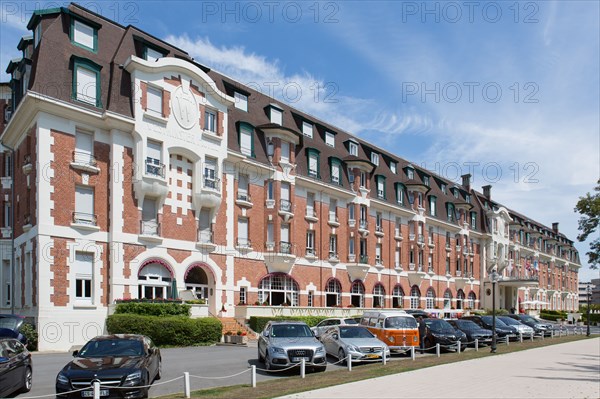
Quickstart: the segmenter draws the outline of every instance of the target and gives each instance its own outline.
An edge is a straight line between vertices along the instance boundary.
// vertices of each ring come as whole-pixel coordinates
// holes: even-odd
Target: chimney
[[[470,191],[470,184],[471,174],[465,174],[461,176],[462,180],[462,186],[468,191]]]
[[[552,224],[552,229],[554,233],[558,234],[559,230],[559,222],[555,222],[553,223]]]
[[[491,190],[492,186],[491,185],[487,185],[482,187],[484,196],[489,200],[491,200]]]

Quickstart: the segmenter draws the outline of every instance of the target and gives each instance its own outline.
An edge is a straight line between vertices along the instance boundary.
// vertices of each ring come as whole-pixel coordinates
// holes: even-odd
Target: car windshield
[[[455,333],[455,329],[447,322],[445,320],[437,319],[424,319],[425,324],[432,330],[443,333]]]
[[[272,325],[270,336],[276,338],[284,338],[305,337],[309,337],[313,336],[312,332],[308,326],[300,324],[288,324],[284,325]]]
[[[361,327],[340,327],[340,338],[373,338],[374,336],[367,328]]]
[[[482,316],[482,318],[483,322],[489,325],[492,325],[493,321],[493,320],[492,316]],[[496,327],[506,327],[507,325],[501,320],[497,317],[496,318]]]
[[[477,324],[472,321],[468,320],[457,320],[453,322],[460,328],[463,329],[473,330],[481,328],[477,325]]]
[[[517,320],[510,318],[512,317],[499,317],[499,320],[503,321],[505,324],[510,325],[519,325],[522,324],[517,321]]]
[[[528,315],[523,315],[519,316],[521,317],[523,321],[533,323],[539,323],[539,321],[532,317]]]
[[[141,356],[143,353],[143,345],[141,341],[130,339],[102,339],[100,340],[93,340],[89,342],[79,351],[78,356],[83,357],[108,357],[131,356]]]
[[[347,318],[349,319],[344,319],[344,323],[348,325],[355,325],[359,324],[356,320],[352,318]]]
[[[417,323],[414,317],[398,316],[392,316],[394,317],[389,317],[385,319],[385,328],[417,328]]]
[[[4,317],[0,318],[0,328],[4,328],[14,330],[16,330],[19,322],[21,321],[20,319],[12,317]]]

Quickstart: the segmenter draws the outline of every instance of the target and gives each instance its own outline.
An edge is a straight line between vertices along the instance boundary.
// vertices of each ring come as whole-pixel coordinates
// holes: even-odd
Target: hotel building
[[[0,312],[26,315],[36,323],[40,336],[40,349],[66,350],[104,331],[104,321],[114,301],[129,298],[177,298],[185,289],[206,300],[205,315],[243,319],[255,314],[356,314],[367,308],[473,309],[491,307],[489,274],[493,269],[501,273],[496,306],[509,309],[531,301],[546,302],[551,309],[577,309],[579,257],[572,241],[559,232],[557,224],[547,227],[492,200],[490,185],[477,192],[466,174],[459,183],[450,181],[323,121],[254,90],[195,61],[186,52],[132,26],[123,26],[71,3],[68,7],[36,11],[26,27],[33,33],[19,42],[22,58],[11,61],[6,71],[11,75],[9,95],[0,100],[4,120],[0,168],[3,212],[0,216],[2,256]]]

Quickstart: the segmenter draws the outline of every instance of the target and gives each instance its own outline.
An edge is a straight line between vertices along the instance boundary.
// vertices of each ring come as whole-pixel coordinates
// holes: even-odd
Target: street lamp
[[[587,323],[586,336],[589,337],[591,333],[590,332],[590,316],[591,300],[592,288],[591,284],[588,284],[586,289],[587,295]]]
[[[492,284],[492,336],[491,353],[496,353],[497,345],[496,322],[496,303],[495,305],[496,297],[496,284],[500,277],[499,273],[495,270],[493,270],[489,277]]]

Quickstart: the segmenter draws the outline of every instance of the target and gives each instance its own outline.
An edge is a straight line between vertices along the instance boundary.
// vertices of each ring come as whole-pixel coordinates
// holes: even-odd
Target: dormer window
[[[459,190],[456,188],[454,188],[453,191],[454,197],[458,199],[459,197]]]
[[[405,168],[407,178],[411,180],[414,179],[414,169],[410,165]]]
[[[454,221],[455,216],[454,209],[454,204],[450,203],[447,203],[447,220],[451,222]]]
[[[376,175],[377,187],[377,198],[381,199],[385,199],[386,197],[385,181],[385,177],[380,175],[378,175],[377,177]]]
[[[465,199],[467,203],[471,203],[471,196],[468,194],[466,194],[465,197]]]
[[[239,130],[239,144],[241,153],[247,156],[254,157],[253,127],[251,125],[244,123],[240,123]]]
[[[442,192],[442,193],[446,195],[447,193],[447,185],[443,183],[440,184],[440,188]]]
[[[349,145],[348,150],[349,148],[349,154],[353,156],[358,156],[358,144],[354,142],[350,141],[348,144]]]
[[[350,184],[354,183],[354,172],[351,168],[347,168],[348,176],[348,180]]]
[[[101,67],[90,60],[73,56],[73,89],[72,98],[93,105],[97,107],[101,107],[100,94],[100,73]]]
[[[431,216],[436,216],[436,208],[437,198],[434,196],[430,196],[429,199],[429,212]]]
[[[340,160],[336,158],[330,158],[330,170],[331,182],[335,184],[342,185],[342,178],[341,173],[342,169]]]
[[[148,61],[154,62],[161,58],[163,58],[165,55],[161,52],[149,46],[145,46],[144,49],[144,58]]]
[[[330,132],[326,132],[325,135],[325,139],[326,145],[331,147],[335,147],[335,136],[334,134]]]
[[[397,203],[404,205],[404,186],[401,184],[396,183],[396,191]]]
[[[430,184],[430,177],[428,176],[423,176],[423,181],[424,185],[428,186],[429,188]]]
[[[311,138],[313,138],[313,126],[311,123],[304,121],[302,125],[302,131],[304,136]]]
[[[246,112],[248,111],[248,97],[242,93],[236,92],[234,94],[234,102],[235,108],[239,109]]]
[[[39,45],[41,38],[41,22],[39,22],[36,26],[36,27],[34,31],[34,47],[36,47]]]
[[[98,39],[98,34],[97,29],[77,19],[72,19],[71,28],[71,42],[78,46],[97,53]]]
[[[281,125],[282,125],[282,116],[283,112],[281,109],[274,107],[276,106],[271,105],[270,110],[270,122],[274,124]]]
[[[379,154],[372,152],[371,155],[371,162],[376,165],[378,166],[379,164]]]
[[[397,162],[393,161],[391,161],[390,164],[390,169],[392,173],[396,174],[397,172]]]
[[[307,148],[308,166],[308,176],[319,179],[320,177],[319,165],[319,161],[320,155],[318,150],[311,148]]]

